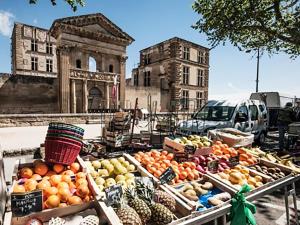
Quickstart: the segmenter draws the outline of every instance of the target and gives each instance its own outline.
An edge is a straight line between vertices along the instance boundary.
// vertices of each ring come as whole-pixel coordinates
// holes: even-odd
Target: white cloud
[[[38,22],[37,18],[36,20],[35,18],[33,21],[34,24],[37,24]]]
[[[11,13],[6,11],[0,11],[0,34],[4,35],[9,37],[11,34],[13,27],[13,20],[15,16]]]

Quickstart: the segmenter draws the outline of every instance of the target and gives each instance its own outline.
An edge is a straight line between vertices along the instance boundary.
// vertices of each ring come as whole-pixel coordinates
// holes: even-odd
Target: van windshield
[[[195,114],[194,119],[204,120],[213,121],[229,121],[231,118],[235,109],[235,107],[229,106],[205,106],[199,111]]]

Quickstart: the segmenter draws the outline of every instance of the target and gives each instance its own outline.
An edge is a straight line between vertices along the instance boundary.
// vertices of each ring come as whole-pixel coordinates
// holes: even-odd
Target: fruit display
[[[180,144],[184,145],[188,145],[193,146],[196,148],[209,147],[211,146],[211,141],[207,138],[209,137],[203,136],[194,135],[190,135],[187,137],[179,137],[174,139],[173,141]]]
[[[273,178],[270,180],[272,181],[283,178],[288,175],[290,174],[290,172],[284,171],[279,168],[279,167],[263,165],[264,164],[259,164],[255,165],[250,167],[250,168]]]
[[[197,165],[196,168],[200,173],[204,173],[204,174],[208,172],[209,171],[208,166],[209,163],[213,161],[218,161],[218,166],[216,171],[213,172],[221,172],[225,169],[229,169],[228,162],[227,160],[221,160],[215,155],[212,154],[208,156],[194,156],[190,159]]]
[[[257,163],[257,161],[256,157],[243,148],[236,149],[232,147],[230,147],[226,144],[224,144],[220,141],[217,141],[213,144],[212,149],[212,153],[225,161],[227,161],[230,159],[229,158],[237,156],[239,153],[239,160],[241,165],[246,166],[252,165]]]
[[[85,202],[89,202],[93,198],[90,191],[86,175],[84,172],[81,172],[81,168],[79,163],[75,162],[69,166],[65,166],[60,164],[49,165],[44,162],[40,160],[36,160],[31,167],[25,167],[21,168],[18,172],[18,179],[15,183],[13,187],[13,193],[21,193],[33,191],[39,189],[43,191],[43,209],[49,209],[59,207],[64,207],[71,205],[81,204]]]
[[[175,216],[171,210],[175,210],[176,203],[174,199],[166,193],[162,191],[155,190],[152,185],[147,184],[137,180],[135,188],[125,188],[125,199],[121,205],[117,206],[116,213],[121,221],[123,225],[130,225],[134,224],[136,225],[155,224],[162,225],[171,223],[175,217]]]
[[[200,175],[198,171],[196,169],[196,164],[193,162],[188,162],[178,163],[178,162],[174,160],[174,155],[173,153],[169,153],[166,151],[162,151],[152,150],[149,152],[139,152],[134,155],[135,159],[141,163],[147,170],[150,173],[157,178],[159,178],[164,171],[169,167],[171,166],[174,171],[176,175],[176,177],[172,180],[171,184],[181,183],[183,182],[195,180],[199,179]]]
[[[123,157],[118,157],[120,158],[103,159],[91,161],[84,161],[89,170],[90,175],[91,175],[98,187],[100,191],[104,194],[104,189],[108,187],[116,184],[120,184],[124,188],[134,186],[135,182],[134,177],[136,176],[132,173],[136,171],[136,167],[128,161]]]
[[[300,169],[297,165],[296,166],[293,162],[291,158],[286,159],[282,159],[279,157],[275,155],[273,155],[269,153],[265,153],[260,156],[260,157],[265,160],[275,163],[277,163],[290,168],[291,169],[295,172],[298,173],[300,173]]]
[[[254,173],[253,171],[249,171],[249,169],[245,167],[238,165],[231,169],[226,169],[222,172],[217,174],[212,175],[214,176],[222,181],[227,184],[228,184],[238,190],[245,184],[248,184],[252,190],[259,187],[263,186],[266,182],[266,181],[265,177],[263,177]]]
[[[213,207],[221,204],[231,199],[231,195],[227,192],[222,192],[219,188],[215,187],[213,183],[210,182],[205,179],[201,179],[198,181],[189,182],[187,183],[178,185],[178,186],[174,188],[181,194],[189,200],[197,202],[197,209],[198,211]]]

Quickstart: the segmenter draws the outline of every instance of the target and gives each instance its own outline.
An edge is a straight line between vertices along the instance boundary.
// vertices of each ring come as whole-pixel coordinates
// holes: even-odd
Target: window
[[[182,93],[182,108],[184,109],[188,109],[189,107],[189,91],[185,90],[183,90]]]
[[[150,76],[150,71],[146,71],[148,72],[144,72],[144,84],[145,88],[146,86],[150,86],[150,81],[151,83]]]
[[[38,70],[38,58],[36,57],[31,57],[31,70],[36,71]]]
[[[31,51],[32,51],[36,52],[37,50],[37,40],[33,39],[31,41]]]
[[[205,56],[204,52],[200,51],[198,51],[198,63],[204,64],[205,62]]]
[[[159,53],[161,56],[164,52],[164,45],[162,44],[160,45],[159,46]]]
[[[249,106],[251,119],[253,122],[254,120],[258,120],[258,109],[256,105],[251,105]]]
[[[138,86],[139,84],[139,78],[138,74],[134,74],[134,86]]]
[[[46,71],[49,72],[53,72],[53,61],[50,59],[46,59]]]
[[[243,122],[244,120],[248,120],[248,117],[249,113],[248,115],[248,110],[247,106],[240,106],[240,108],[238,110],[235,120],[239,122]]]
[[[203,93],[204,92],[196,92],[196,105],[197,109],[201,108],[202,107]]]
[[[113,73],[113,65],[110,64],[109,67],[109,72],[112,73]]]
[[[190,58],[190,48],[186,47],[184,47],[183,52],[183,59],[189,60]]]
[[[209,105],[209,103],[200,110],[193,118],[195,119],[213,121],[229,121],[232,117],[233,114],[235,110],[235,107],[213,105]]]
[[[184,66],[183,69],[183,71],[182,84],[187,85],[189,84],[189,67]]]
[[[49,54],[53,54],[53,52],[52,43],[48,43],[47,41],[46,46],[46,53]]]
[[[204,84],[204,71],[200,69],[198,69],[197,80],[197,86],[202,87],[206,86]]]
[[[146,55],[145,53],[144,60],[144,64],[146,65],[151,63],[151,60],[150,55],[148,52]]]
[[[81,60],[77,59],[76,62],[76,68],[81,69]]]

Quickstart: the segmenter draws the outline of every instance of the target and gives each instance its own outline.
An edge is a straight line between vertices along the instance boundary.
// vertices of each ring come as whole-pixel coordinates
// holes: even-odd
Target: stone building
[[[123,108],[125,103],[125,89],[126,47],[135,40],[102,14],[93,14],[64,18],[55,20],[49,30],[19,23],[15,23],[12,35],[12,76],[3,76],[0,83],[0,103],[1,113],[19,113],[30,112],[53,113],[84,113],[96,111],[102,109]],[[37,96],[22,96],[21,91],[29,95],[31,90]],[[17,107],[17,102],[22,102],[24,107]],[[51,96],[46,96],[50,88]],[[18,86],[23,88],[19,91]],[[47,97],[52,98],[49,102]],[[29,99],[34,98],[34,102]]]
[[[160,111],[189,110],[194,110],[200,108],[207,101],[208,95],[209,65],[209,49],[202,46],[180,38],[175,37],[144,49],[140,51],[140,62],[138,67],[133,69],[131,79],[129,80],[130,84],[126,91],[127,96],[133,95],[138,96],[141,100],[138,102],[146,102],[145,98],[148,94],[139,94],[140,90],[144,93],[156,93],[159,92],[159,96],[155,94],[155,98]]]

